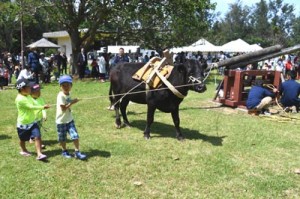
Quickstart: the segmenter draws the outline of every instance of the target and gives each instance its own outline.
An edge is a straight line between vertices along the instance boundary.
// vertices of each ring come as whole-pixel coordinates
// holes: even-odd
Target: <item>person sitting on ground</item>
[[[283,82],[280,86],[280,93],[281,99],[280,101],[286,110],[293,110],[293,112],[297,111],[298,112],[299,110],[300,100],[298,97],[300,93],[300,85],[299,83],[295,81],[295,79],[297,75],[295,71],[292,70],[287,72],[287,81]]]
[[[263,80],[258,79],[254,81],[254,85],[252,87],[249,92],[247,102],[246,100],[246,105],[247,109],[254,109],[266,115],[270,115],[268,108],[272,101],[272,98],[275,97],[275,92],[276,94],[277,90],[276,88],[273,89],[273,93],[269,90],[263,87]]]

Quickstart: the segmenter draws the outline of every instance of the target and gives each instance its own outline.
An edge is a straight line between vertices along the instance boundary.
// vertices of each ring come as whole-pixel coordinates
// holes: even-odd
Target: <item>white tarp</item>
[[[221,51],[221,48],[219,46],[215,46],[211,45],[213,46],[197,45],[199,46],[190,46],[186,48],[187,52],[217,52]]]
[[[119,46],[108,46],[107,48],[107,52],[110,53],[119,53],[119,49],[122,48],[123,48],[125,53],[134,53],[138,51],[136,50],[140,47],[138,46],[132,46],[134,45],[130,46],[121,45]]]
[[[257,51],[263,49],[262,47],[257,44],[253,44],[249,46],[251,46],[251,51]]]
[[[185,52],[219,52],[221,51],[221,47],[219,46],[203,46],[200,45],[196,46],[187,46],[183,47],[171,48],[170,51],[174,53]]]
[[[32,48],[32,47],[37,48],[60,48],[60,46],[53,43],[44,38],[41,39],[29,45],[27,45],[27,47]]]
[[[221,50],[220,46],[216,46],[211,43],[205,39],[203,38],[200,39],[191,45],[189,46],[179,47],[170,49],[170,51],[174,53],[183,52],[217,52],[221,51]]]
[[[189,46],[184,46],[186,47],[175,47],[170,49],[170,52],[177,53],[184,52],[188,52],[186,51],[188,47]]]
[[[251,45],[246,42],[245,41],[241,39],[236,39],[238,40],[234,40],[229,42],[221,46],[222,51],[227,52],[247,52],[252,51]]]
[[[189,46],[200,46],[198,45],[203,46],[216,46],[214,45],[205,39],[203,38],[200,39],[194,43]]]

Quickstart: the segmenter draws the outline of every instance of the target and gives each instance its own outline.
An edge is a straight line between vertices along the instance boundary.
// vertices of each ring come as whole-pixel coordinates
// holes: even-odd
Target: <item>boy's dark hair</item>
[[[288,74],[291,78],[292,79],[294,80],[296,77],[297,76],[296,71],[292,70],[291,70],[287,72],[287,76]]]

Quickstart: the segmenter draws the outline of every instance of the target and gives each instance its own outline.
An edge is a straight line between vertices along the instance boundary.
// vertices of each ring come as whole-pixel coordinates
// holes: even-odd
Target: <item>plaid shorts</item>
[[[57,124],[58,141],[61,142],[65,142],[67,139],[67,133],[69,133],[71,140],[74,140],[79,139],[79,136],[76,129],[74,121],[70,121],[72,122],[61,124]]]

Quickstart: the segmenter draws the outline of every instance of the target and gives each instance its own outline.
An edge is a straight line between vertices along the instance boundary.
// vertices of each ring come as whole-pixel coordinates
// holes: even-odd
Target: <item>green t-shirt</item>
[[[30,95],[26,96],[22,95],[23,94],[18,94],[15,100],[16,105],[18,113],[17,124],[25,125],[33,123],[36,121],[35,111],[38,110],[43,110],[44,108],[44,106],[40,105],[36,105],[33,99]]]
[[[44,118],[42,117],[46,117],[46,110],[44,109],[42,110],[35,110],[36,121],[40,121]],[[35,105],[44,106],[45,104],[45,102],[43,98],[41,97],[34,99],[33,97],[33,99],[35,103]]]

